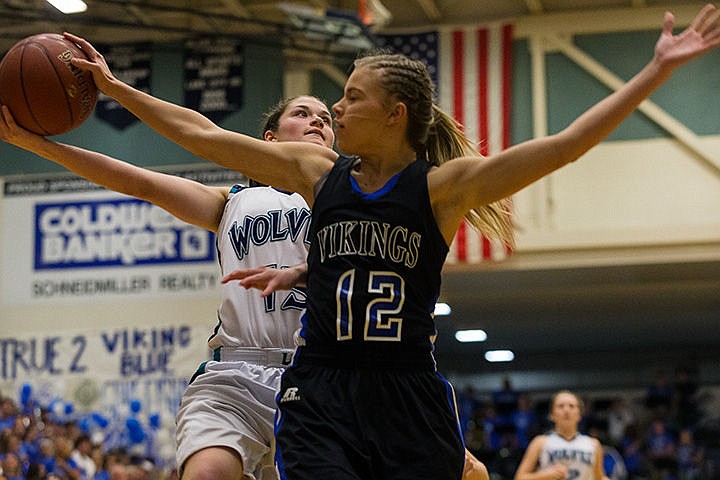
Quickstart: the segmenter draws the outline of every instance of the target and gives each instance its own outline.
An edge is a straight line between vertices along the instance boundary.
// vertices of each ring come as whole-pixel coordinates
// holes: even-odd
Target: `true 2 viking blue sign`
[[[56,376],[69,375],[85,375],[99,369],[101,362],[103,370],[99,375],[123,378],[139,375],[174,373],[174,365],[178,355],[183,356],[186,350],[194,348],[192,327],[185,325],[148,328],[123,328],[93,332],[59,333],[55,335],[24,337],[8,337],[0,338],[0,380],[13,380],[19,378],[31,378],[44,375]],[[191,358],[190,362],[198,360]]]

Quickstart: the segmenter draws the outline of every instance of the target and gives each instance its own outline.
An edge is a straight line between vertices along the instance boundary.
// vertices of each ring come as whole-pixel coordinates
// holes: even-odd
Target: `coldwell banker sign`
[[[219,286],[219,270],[216,259],[214,234],[205,230],[180,221],[162,209],[146,202],[104,190],[74,176],[31,181],[5,182],[2,203],[2,242],[0,303],[7,305],[55,301],[85,301],[102,296],[150,296],[213,293]]]
[[[151,204],[133,199],[38,203],[34,206],[35,231],[34,270],[153,264],[187,262],[206,262],[214,259],[209,232],[194,228],[176,219],[161,209]]]

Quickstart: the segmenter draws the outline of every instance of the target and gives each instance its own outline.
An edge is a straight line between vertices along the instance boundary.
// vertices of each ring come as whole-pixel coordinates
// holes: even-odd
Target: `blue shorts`
[[[464,463],[464,446],[459,426],[453,390],[449,383],[434,370],[352,369],[302,364],[288,368],[283,375],[280,390],[276,399],[279,407],[275,427],[277,442],[276,461],[282,480],[461,480]]]

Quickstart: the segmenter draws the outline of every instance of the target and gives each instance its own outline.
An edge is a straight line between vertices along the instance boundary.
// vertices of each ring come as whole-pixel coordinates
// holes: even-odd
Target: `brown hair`
[[[383,52],[375,52],[354,60],[354,67],[382,70],[382,75],[378,76],[380,83],[390,97],[399,100],[406,105],[408,116],[406,138],[419,158],[423,158],[432,165],[438,166],[452,159],[463,156],[481,156],[462,130],[462,126],[433,102],[434,88],[425,64],[402,55]],[[515,244],[509,208],[510,200],[504,199],[469,211],[464,217],[474,227],[487,236],[499,239],[509,245]]]
[[[312,95],[298,95],[293,97],[287,98],[280,101],[270,109],[263,114],[262,119],[260,134],[262,138],[267,131],[272,131],[274,132],[278,130],[280,125],[279,123],[281,117],[291,103],[297,99],[303,97],[313,98],[327,105],[325,101]]]
[[[270,109],[263,114],[261,124],[261,128],[259,133],[261,138],[264,138],[265,133],[269,131],[276,132],[280,126],[280,119],[292,102],[301,97],[306,97],[313,98],[325,104],[325,101],[311,95],[298,95],[293,97],[282,99]],[[249,186],[253,187],[260,186],[264,186],[266,185],[253,179],[248,179]]]
[[[584,411],[584,403],[582,399],[576,394],[569,390],[565,389],[559,391],[552,395],[549,406],[550,413],[551,414],[558,396],[562,394],[567,394],[573,396],[577,401],[580,413],[582,414]]]

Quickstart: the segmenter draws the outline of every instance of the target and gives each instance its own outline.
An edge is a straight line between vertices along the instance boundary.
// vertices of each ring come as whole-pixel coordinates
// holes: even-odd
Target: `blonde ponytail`
[[[438,166],[454,158],[465,156],[480,156],[479,152],[463,132],[460,124],[447,114],[438,106],[433,103],[433,118],[426,144],[426,152],[428,163]],[[514,234],[511,221],[510,202],[509,197],[469,211],[465,216],[468,223],[489,238],[497,238],[509,246],[514,246]]]

